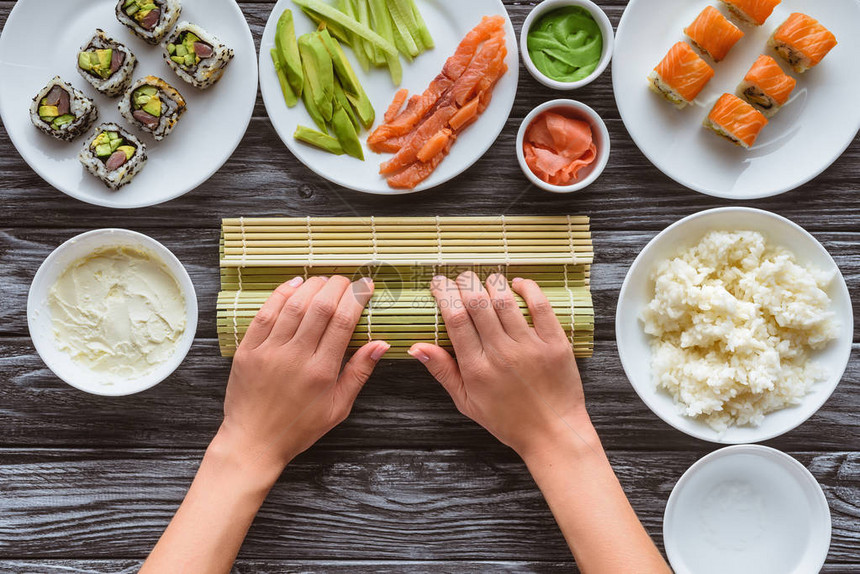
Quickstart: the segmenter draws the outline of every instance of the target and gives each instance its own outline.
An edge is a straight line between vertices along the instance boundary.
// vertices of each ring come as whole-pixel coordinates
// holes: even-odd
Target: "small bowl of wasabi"
[[[553,89],[565,91],[572,90],[588,85],[604,72],[612,57],[614,42],[613,28],[607,16],[595,3],[588,0],[544,0],[533,9],[525,20],[521,33],[521,54],[527,70],[540,83]]]

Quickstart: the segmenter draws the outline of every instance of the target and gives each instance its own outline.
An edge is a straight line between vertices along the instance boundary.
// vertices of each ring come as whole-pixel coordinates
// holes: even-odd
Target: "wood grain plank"
[[[510,453],[489,453],[480,449],[425,451],[313,450],[294,461],[270,494],[246,540],[241,558],[304,560],[512,560],[568,561],[570,554],[540,494],[523,465]],[[4,493],[0,518],[0,553],[9,554],[14,548],[15,558],[59,558],[69,556],[142,558],[146,555],[181,500],[199,462],[200,451],[165,453],[154,450],[112,451],[0,450],[0,490]],[[834,534],[828,563],[855,563],[860,534],[860,453],[846,452],[824,454],[792,452],[820,481],[830,504]],[[697,452],[659,453],[612,452],[610,458],[634,508],[657,543],[662,546],[661,523],[666,498],[679,477],[702,454]]]
[[[59,446],[204,448],[221,422],[224,390],[230,363],[217,357],[217,343],[213,340],[197,340],[185,364],[169,379],[154,389],[133,397],[114,399],[84,394],[66,385],[49,372],[25,339],[0,339],[0,367],[7,380],[0,388],[0,424],[5,429],[0,438],[0,445],[15,447]],[[364,448],[368,447],[440,449],[477,446],[495,452],[507,450],[482,429],[458,413],[441,387],[415,362],[383,361],[359,398],[350,418],[321,441],[323,448]],[[671,428],[655,416],[636,395],[623,373],[613,341],[600,342],[595,357],[581,363],[589,410],[606,447],[615,450],[701,450],[709,446]],[[785,450],[839,450],[860,442],[860,362],[854,360],[832,398],[804,426],[766,444]],[[855,356],[860,350],[860,345],[854,345]]]
[[[300,572],[304,574],[324,573],[329,574],[399,574],[405,572],[412,574],[474,574],[490,572],[501,572],[513,574],[549,574],[559,572],[577,574],[580,570],[571,562],[477,561],[303,561],[269,560],[238,560],[231,574],[281,574],[285,572]],[[106,572],[117,574],[135,574],[142,564],[141,560],[0,560],[0,572],[13,572],[17,574],[100,574]],[[819,574],[855,574],[860,568],[860,564],[835,564],[825,566]]]

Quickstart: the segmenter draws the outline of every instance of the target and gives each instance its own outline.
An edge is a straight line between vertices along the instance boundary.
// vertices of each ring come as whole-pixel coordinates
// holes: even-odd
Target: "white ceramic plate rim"
[[[88,204],[117,209],[137,209],[165,203],[189,193],[203,184],[222,168],[238,147],[244,137],[251,120],[255,105],[258,80],[257,69],[254,61],[256,50],[253,37],[240,7],[235,1],[229,0],[228,4],[243,24],[244,32],[243,46],[232,46],[236,53],[235,59],[241,58],[240,54],[247,52],[252,55],[245,64],[254,76],[254,97],[243,112],[242,129],[229,139],[229,145],[224,147],[223,158],[214,164],[209,170],[200,173],[196,184],[183,186],[157,199],[148,199],[146,194],[138,194],[131,199],[124,195],[121,200],[104,199],[83,193],[74,185],[69,185],[44,166],[38,157],[34,157],[28,145],[19,138],[15,129],[9,129],[9,123],[6,119],[8,113],[29,113],[29,110],[12,110],[13,102],[3,100],[3,91],[0,89],[0,114],[3,118],[7,133],[14,146],[26,163],[46,182],[63,193]],[[3,37],[8,28],[21,25],[17,22],[19,14],[25,10],[24,6],[31,0],[18,0],[13,7],[0,35],[0,47],[3,47]],[[182,92],[189,93],[196,89],[182,81],[173,72],[158,74]],[[75,77],[65,79],[91,96],[97,92],[76,73]],[[79,149],[87,134],[66,145]],[[134,73],[135,80],[143,75],[144,72],[139,63]],[[106,120],[100,115],[99,119],[93,124],[93,128]],[[118,98],[111,98],[111,105],[115,107]],[[129,128],[126,121],[117,122],[124,127]],[[228,68],[237,66],[240,62],[232,62]],[[160,50],[160,46],[152,46],[151,50]],[[129,130],[136,135],[141,136],[137,130]],[[116,37],[118,41],[125,42],[125,38]],[[145,73],[156,73],[153,69]],[[179,20],[185,20],[184,13]],[[94,23],[93,29],[100,26]],[[181,120],[177,130],[181,128]],[[88,178],[93,176],[86,174]]]
[[[848,316],[838,318],[844,329],[842,337],[830,343],[837,346],[843,337],[849,342],[847,349],[838,366],[829,365],[829,380],[820,382],[813,389],[826,391],[804,396],[803,405],[811,405],[810,399],[817,398],[817,403],[807,416],[793,418],[791,423],[766,432],[760,427],[743,427],[745,436],[737,439],[729,439],[702,423],[691,428],[681,423],[694,420],[674,411],[667,414],[646,390],[655,390],[649,363],[647,382],[640,385],[638,374],[643,365],[633,365],[627,354],[627,336],[623,328],[624,302],[633,281],[639,273],[648,276],[650,270],[643,267],[650,251],[669,233],[683,226],[695,225],[696,220],[717,214],[748,213],[770,218],[799,232],[837,271],[830,291],[838,290],[849,303],[851,299],[846,283],[839,267],[821,243],[799,225],[779,215],[763,210],[744,207],[725,207],[707,210],[691,215],[669,226],[652,239],[640,252],[628,271],[620,291],[615,316],[616,345],[624,371],[631,385],[639,397],[655,415],[675,429],[695,438],[718,444],[737,444],[766,441],[782,435],[802,425],[818,411],[834,393],[849,365],[854,332],[853,311],[850,303],[847,308]],[[641,331],[641,325],[637,319],[636,325]]]
[[[671,522],[674,518],[680,492],[692,478],[698,472],[705,466],[717,459],[744,454],[748,454],[770,459],[794,469],[802,480],[807,492],[811,494],[818,506],[818,510],[829,518],[816,526],[825,530],[827,543],[820,551],[821,556],[817,563],[815,571],[819,570],[826,562],[832,535],[831,513],[827,499],[819,483],[806,467],[797,460],[789,455],[773,448],[761,445],[735,445],[722,448],[708,454],[697,461],[686,471],[678,481],[670,494],[664,513],[663,528],[664,546],[670,562],[675,569],[680,562],[680,556],[669,534]]]
[[[853,142],[860,129],[860,116],[859,114],[853,128],[854,134],[836,149],[833,154],[795,181],[769,189],[758,191],[746,189],[741,193],[734,191],[724,192],[679,174],[672,167],[670,162],[661,160],[645,142],[636,130],[630,130],[631,120],[622,101],[623,88],[620,84],[622,80],[622,74],[618,69],[620,62],[619,56],[623,51],[627,28],[637,25],[628,17],[633,7],[644,0],[629,0],[616,31],[616,51],[612,66],[613,90],[620,116],[631,138],[639,149],[654,166],[671,179],[692,190],[709,196],[742,201],[773,197],[793,190],[810,182],[831,167],[845,152]],[[671,41],[664,42],[666,51],[671,45]],[[663,129],[663,126],[655,125],[654,129]],[[801,74],[798,85],[805,79]],[[765,27],[774,24],[769,20]],[[720,65],[709,62],[712,67]],[[768,53],[763,48],[761,53]],[[688,109],[680,113],[692,111]],[[718,74],[720,69],[715,67]],[[670,106],[669,102],[664,105]],[[618,49],[620,44],[622,49]]]
[[[277,21],[284,7],[296,8],[285,0],[280,0],[273,8],[263,33],[259,57],[261,94],[271,122],[282,141],[295,157],[309,169],[330,182],[358,192],[379,195],[402,195],[420,192],[437,187],[457,177],[469,169],[486,154],[498,138],[505,126],[515,103],[519,76],[519,53],[516,33],[502,0],[484,0],[494,5],[494,10],[486,15],[499,14],[506,18],[507,60],[509,69],[496,87],[490,106],[481,117],[469,130],[479,130],[482,135],[480,145],[474,145],[465,152],[462,142],[455,143],[452,153],[469,153],[469,159],[458,169],[448,172],[443,169],[444,161],[431,176],[413,189],[391,189],[382,177],[376,185],[366,185],[337,175],[337,169],[332,169],[336,156],[327,158],[320,154],[315,162],[311,158],[315,156],[301,149],[301,144],[293,139],[292,122],[287,126],[276,120],[276,106],[285,106],[277,80],[273,78],[273,67],[269,50],[274,47],[274,37]],[[399,88],[408,88],[411,95],[424,89],[441,69],[441,65],[431,75],[429,66],[425,85],[407,85],[405,79]],[[390,101],[373,101],[377,119],[371,131],[377,126]],[[351,50],[346,49],[347,55],[362,82],[367,82],[367,76],[357,63]],[[387,154],[380,155],[368,151],[365,144],[365,161],[376,166]],[[437,42],[434,51],[442,52],[443,60],[452,54],[456,46],[444,46]],[[496,125],[488,126],[487,119],[496,114],[500,118]],[[461,0],[434,0],[438,4],[456,3]],[[401,58],[404,67],[417,65],[423,54],[412,65]],[[369,130],[360,134],[363,146]],[[511,87],[504,92],[502,82],[506,82]],[[479,22],[468,23],[468,30]]]
[[[27,304],[28,328],[32,342],[42,360],[55,375],[69,385],[87,393],[103,396],[126,396],[139,393],[152,388],[166,379],[181,365],[195,340],[198,318],[198,307],[195,289],[186,269],[175,255],[161,243],[144,234],[125,229],[107,228],[82,233],[66,241],[58,247],[44,260],[34,277],[29,290]],[[97,383],[83,384],[61,370],[52,356],[63,353],[50,345],[54,342],[53,335],[36,332],[38,323],[37,316],[42,313],[49,315],[50,311],[46,304],[49,288],[47,277],[51,274],[62,274],[67,267],[57,268],[59,258],[76,244],[85,240],[97,241],[103,247],[118,245],[131,245],[138,246],[158,256],[169,269],[182,290],[186,305],[186,328],[172,356],[149,374],[136,380],[117,383],[111,386]]]

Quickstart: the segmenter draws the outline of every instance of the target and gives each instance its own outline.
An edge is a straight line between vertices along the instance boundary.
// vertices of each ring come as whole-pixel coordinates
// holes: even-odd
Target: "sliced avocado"
[[[176,51],[176,45],[174,44],[168,44],[167,49],[169,55],[174,55]]]
[[[338,139],[324,133],[299,125],[294,134],[294,139],[312,145],[330,153],[337,155],[343,155],[344,151]]]
[[[334,78],[332,62],[321,40],[315,33],[302,35],[298,40],[298,44],[304,70],[305,78],[311,89],[315,106],[326,121],[330,121],[332,116],[334,91],[333,82]]]
[[[344,83],[345,90],[347,97],[352,104],[359,119],[364,127],[368,129],[372,126],[375,120],[375,112],[372,103],[361,85],[340,44],[336,43],[332,47],[336,48],[338,54],[338,58],[345,64],[344,71],[349,77],[348,81]],[[345,87],[348,85],[353,86],[356,90],[355,94]]]
[[[58,106],[40,106],[38,112],[40,118],[45,119],[53,119],[59,116],[58,110]]]
[[[120,139],[120,135],[116,132],[110,131],[112,132],[106,132],[108,140],[112,140],[111,141],[115,140]]]
[[[281,15],[277,24],[275,41],[277,50],[287,78],[293,90],[297,96],[301,96],[304,83],[304,75],[300,53],[296,37],[293,16],[291,10],[287,9]]]
[[[112,152],[117,150],[120,147],[124,141],[122,138],[117,138],[119,139],[111,140],[110,144],[111,150]]]
[[[316,125],[319,127],[322,132],[327,133],[326,123],[321,113],[314,102],[313,89],[310,83],[310,78],[307,69],[307,64],[303,61],[304,73],[304,85],[301,97],[306,109]]]
[[[335,106],[341,108],[346,112],[357,131],[361,129],[359,120],[355,114],[349,101],[339,80],[335,78],[334,86],[335,90]]]
[[[99,146],[111,142],[107,132],[102,132],[95,138],[91,144],[94,148]]]
[[[286,103],[289,108],[294,107],[298,102],[298,97],[289,82],[287,76],[284,63],[281,61],[280,52],[276,49],[271,49],[270,54],[274,64],[279,81],[280,86]]]
[[[150,99],[142,108],[143,111],[155,117],[160,117],[162,112],[162,104],[161,100],[159,96],[152,96]]]
[[[344,109],[338,106],[333,112],[332,123],[333,130],[345,152],[349,155],[364,161],[364,155],[362,146],[352,122]]]
[[[98,62],[99,70],[104,74],[110,74],[111,63],[113,54],[113,49],[97,49],[95,52]]]
[[[175,45],[175,55],[184,58],[188,53],[188,49],[182,44],[178,44],[180,45]]]
[[[171,56],[171,60],[181,65],[184,65],[185,60],[184,56],[180,56],[176,55],[177,56]]]
[[[117,147],[116,151],[122,151],[125,153],[127,160],[130,160],[135,153],[136,152],[136,148],[132,146],[125,145]]]
[[[345,90],[354,94],[358,94],[360,87],[357,77],[354,73],[350,73],[351,67],[344,53],[338,49],[339,43],[329,33],[326,28],[319,30],[319,35],[323,42],[332,61],[336,75],[340,80]]]
[[[197,58],[196,54],[192,53],[189,53],[185,55],[184,60],[184,65],[189,67],[193,67],[197,62]]]
[[[137,89],[136,92],[142,94],[149,96],[152,96],[158,93],[158,88],[148,85],[144,85]]]

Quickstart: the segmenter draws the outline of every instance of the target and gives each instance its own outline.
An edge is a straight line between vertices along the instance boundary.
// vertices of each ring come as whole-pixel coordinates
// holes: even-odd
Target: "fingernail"
[[[363,282],[367,284],[368,285],[373,285],[374,283],[373,279],[368,277],[364,277],[360,280]]]
[[[513,279],[512,283],[515,283],[523,281],[523,278],[518,277]]]
[[[321,278],[323,282],[327,282],[329,279],[329,277],[324,276],[322,277]]]
[[[422,363],[425,364],[430,361],[430,357],[425,353],[419,350],[411,349],[407,351],[409,355],[418,360]]]
[[[301,286],[305,280],[301,277],[295,277],[295,278],[291,280],[286,284],[290,287],[294,287],[293,288]]]
[[[374,362],[378,362],[387,352],[391,347],[388,343],[380,343],[377,347],[371,354],[371,358]]]

